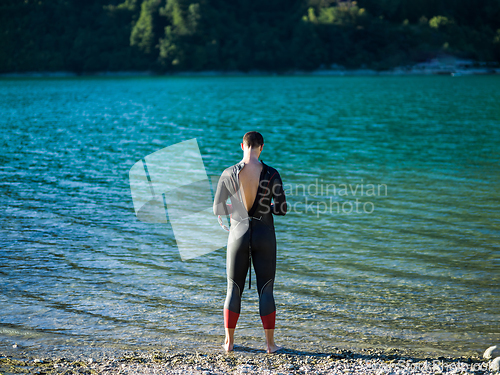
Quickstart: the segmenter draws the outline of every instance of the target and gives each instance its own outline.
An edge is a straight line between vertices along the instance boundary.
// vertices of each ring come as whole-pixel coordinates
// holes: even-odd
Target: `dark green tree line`
[[[251,70],[286,71],[292,69],[314,69],[338,64],[351,68],[363,67],[381,69],[418,62],[443,53],[465,58],[487,61],[500,61],[500,0],[318,0],[49,0],[1,0],[0,5],[0,72],[55,71],[93,72],[98,71],[151,70],[160,72],[186,70]]]

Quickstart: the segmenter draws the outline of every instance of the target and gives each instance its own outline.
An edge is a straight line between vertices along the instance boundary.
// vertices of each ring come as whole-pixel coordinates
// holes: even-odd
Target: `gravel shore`
[[[163,350],[154,349],[146,350],[100,350],[94,347],[91,352],[77,354],[69,351],[53,352],[49,355],[35,355],[34,351],[25,349],[11,350],[0,350],[0,374],[131,374],[200,374],[204,375],[217,374],[337,374],[345,375],[354,374],[494,374],[489,369],[489,362],[477,357],[421,357],[409,352],[394,350],[362,349],[356,352],[338,348],[311,352],[289,349],[285,349],[273,354],[243,346],[236,346],[234,352],[227,354],[222,350],[196,351],[171,348]]]

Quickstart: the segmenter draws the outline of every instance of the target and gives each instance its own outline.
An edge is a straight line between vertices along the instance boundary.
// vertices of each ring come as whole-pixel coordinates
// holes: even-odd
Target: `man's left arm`
[[[273,214],[284,216],[287,212],[287,204],[284,190],[282,181],[280,176],[278,172],[275,173],[278,174],[274,178],[272,186],[272,194],[274,203],[275,204],[271,205]]]

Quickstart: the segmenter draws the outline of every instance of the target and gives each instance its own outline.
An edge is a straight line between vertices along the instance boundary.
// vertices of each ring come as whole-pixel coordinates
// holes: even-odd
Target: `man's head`
[[[255,152],[258,151],[259,155],[262,150],[264,144],[264,140],[262,135],[258,132],[254,131],[250,131],[245,134],[243,138],[243,142],[241,143],[241,147],[245,152],[245,148],[246,149],[250,151]]]

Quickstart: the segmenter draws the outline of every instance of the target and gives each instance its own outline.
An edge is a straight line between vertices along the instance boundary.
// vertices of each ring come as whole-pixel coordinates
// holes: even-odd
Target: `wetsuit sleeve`
[[[278,172],[274,179],[272,191],[274,204],[272,206],[272,213],[276,215],[285,215],[287,212],[287,204],[284,190],[282,181]]]
[[[213,208],[214,215],[218,215],[225,216],[229,215],[230,211],[226,203],[229,196],[229,192],[227,188],[226,183],[227,178],[224,173],[220,178],[218,184],[214,199]]]

